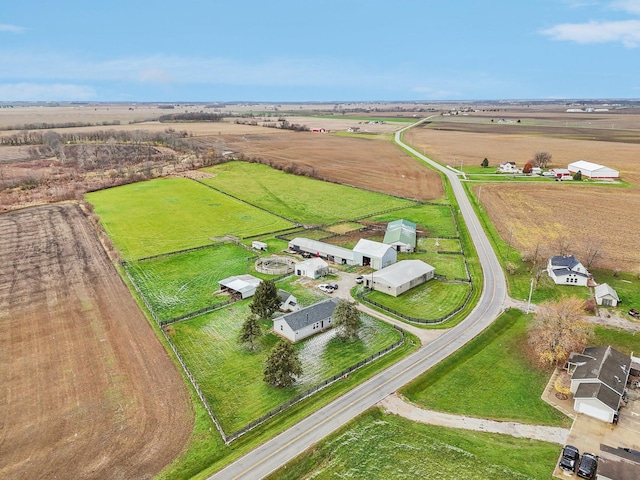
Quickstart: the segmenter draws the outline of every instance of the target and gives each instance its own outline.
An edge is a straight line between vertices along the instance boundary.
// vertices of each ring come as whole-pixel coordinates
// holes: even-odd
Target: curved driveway
[[[439,362],[471,340],[489,325],[501,312],[506,295],[506,283],[501,267],[456,174],[438,164],[402,142],[401,133],[418,124],[413,124],[395,133],[395,141],[406,150],[445,174],[450,182],[478,254],[484,275],[483,289],[479,302],[467,318],[432,342],[345,394],[272,439],[263,444],[209,478],[209,480],[230,479],[255,479],[262,478],[288,462],[320,440],[377,403]]]

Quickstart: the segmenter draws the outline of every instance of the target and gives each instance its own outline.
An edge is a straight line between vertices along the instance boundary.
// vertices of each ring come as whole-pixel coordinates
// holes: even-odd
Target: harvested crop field
[[[188,392],[179,373],[103,250],[90,222],[75,204],[67,203],[20,210],[0,215],[0,374],[2,417],[0,444],[0,477],[7,479],[42,478],[152,478],[178,455],[189,440],[193,427],[193,416]]]

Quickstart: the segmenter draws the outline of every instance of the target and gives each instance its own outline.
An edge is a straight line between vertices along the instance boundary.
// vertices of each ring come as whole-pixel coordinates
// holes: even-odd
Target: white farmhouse
[[[297,263],[294,268],[295,274],[299,276],[307,277],[312,279],[316,279],[327,275],[329,270],[329,266],[327,262],[318,257],[314,257],[302,262]]]
[[[378,270],[388,266],[396,262],[397,256],[396,249],[387,244],[365,239],[360,239],[353,250],[359,265],[365,266],[369,266],[375,270]]]
[[[589,273],[583,265],[572,255],[562,255],[560,256],[555,256],[549,259],[547,267],[547,273],[556,284],[561,285],[571,285],[586,286],[589,278]]]
[[[577,161],[569,164],[567,170],[573,174],[581,171],[582,177],[592,179],[608,179],[619,178],[619,171],[613,169],[605,166],[583,160]]]
[[[375,272],[364,277],[364,286],[396,297],[416,286],[426,282],[434,277],[435,269],[434,267],[420,260],[403,260],[401,261]]]
[[[498,172],[503,173],[518,173],[518,169],[515,162],[511,161],[509,162],[505,162],[500,164],[498,168]]]
[[[331,298],[291,313],[286,314],[273,320],[273,332],[295,343],[301,340],[330,328],[333,326],[333,314],[339,301],[339,298]]]

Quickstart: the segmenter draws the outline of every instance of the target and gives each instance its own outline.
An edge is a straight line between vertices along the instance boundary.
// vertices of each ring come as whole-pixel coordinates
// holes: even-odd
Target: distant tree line
[[[159,117],[159,122],[184,122],[182,121],[191,122],[218,122],[222,121],[225,117],[224,115],[215,113],[195,112],[189,112],[185,113],[179,113],[163,115]]]
[[[70,122],[50,123],[44,122],[24,124],[4,126],[0,126],[0,130],[8,131],[11,130],[39,130],[63,128],[85,127],[96,126],[116,126],[121,124],[120,120],[106,120],[101,122],[84,122],[76,121]]]

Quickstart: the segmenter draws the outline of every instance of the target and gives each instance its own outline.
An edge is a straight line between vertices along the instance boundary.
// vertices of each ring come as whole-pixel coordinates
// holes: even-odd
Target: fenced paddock
[[[297,261],[293,258],[284,256],[269,256],[271,257],[260,258],[256,261],[254,267],[257,272],[272,275],[283,275],[293,273],[295,265]]]

